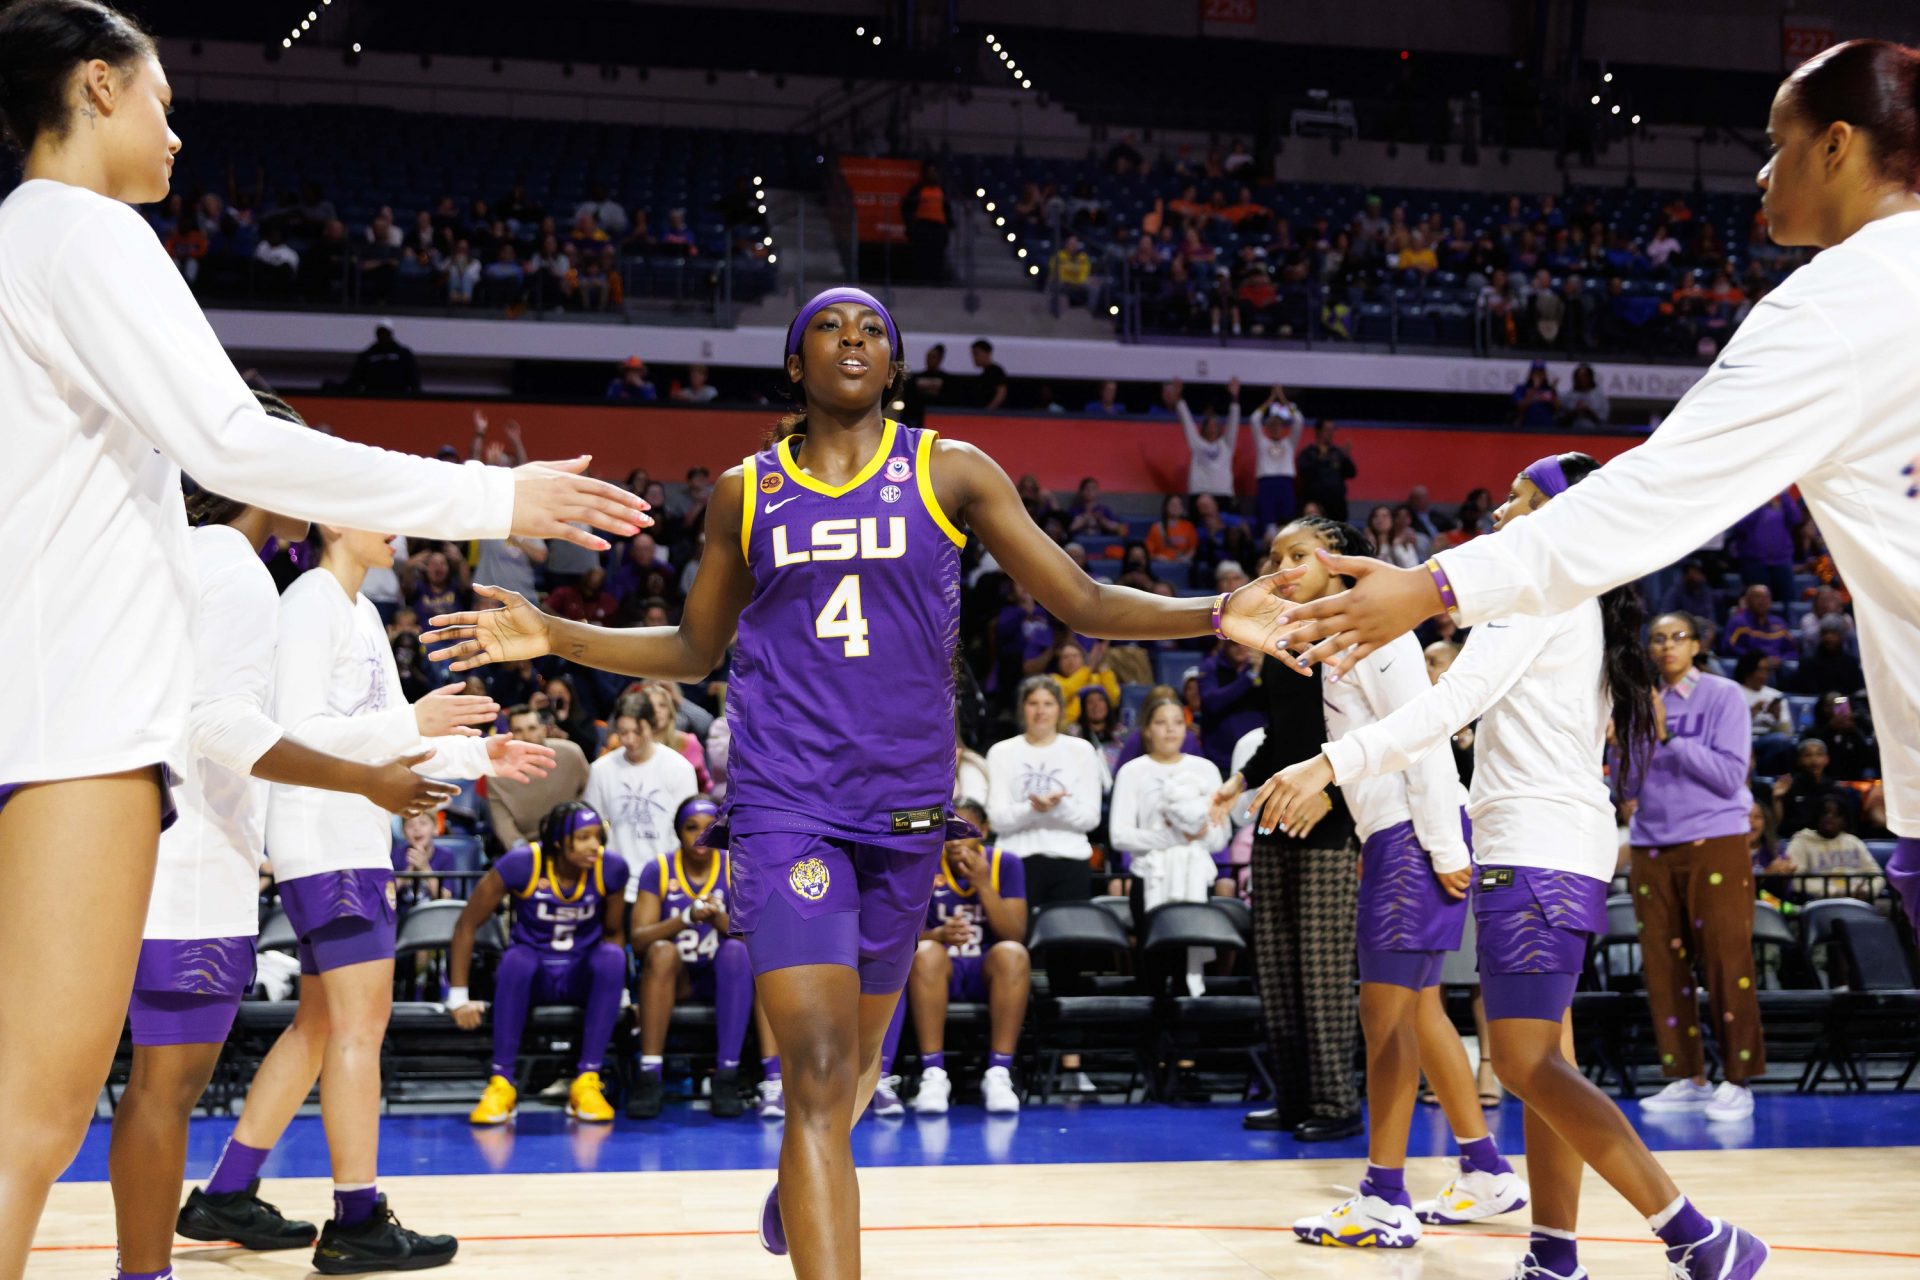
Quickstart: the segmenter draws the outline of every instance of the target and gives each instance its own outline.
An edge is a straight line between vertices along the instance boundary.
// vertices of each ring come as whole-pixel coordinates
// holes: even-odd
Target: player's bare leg
[[[0,870],[10,887],[8,925],[0,931],[0,974],[33,975],[32,980],[0,982],[0,1096],[32,1103],[14,1108],[0,1149],[0,1280],[22,1277],[48,1189],[77,1153],[107,1077],[129,1004],[158,847],[161,795],[155,770],[149,767],[120,774],[27,786],[16,792],[0,811]],[[87,815],[87,874],[75,876],[43,874],[36,866],[48,853],[71,845],[74,814]],[[76,938],[88,939],[88,964],[49,963],[71,948]]]
[[[169,1265],[182,1187],[189,1126],[193,1110],[210,1082],[224,1044],[136,1045],[129,1080],[113,1115],[109,1161],[120,1269],[130,1272],[161,1272]]]
[[[1436,986],[1422,990],[1415,1013],[1420,1064],[1456,1138],[1470,1140],[1487,1136],[1486,1118],[1478,1097],[1476,1080],[1462,1040],[1445,1010],[1442,987]]]
[[[376,1181],[381,1089],[380,1054],[391,1012],[394,961],[386,958],[347,965],[320,975],[326,989],[332,1024],[320,1077],[322,1115],[335,1184],[370,1184]]]
[[[256,1072],[232,1136],[233,1141],[261,1151],[272,1149],[319,1079],[332,1026],[326,986],[318,975],[301,975],[299,997],[294,1019],[276,1040]]]
[[[948,1011],[949,987],[952,971],[952,958],[945,944],[923,939],[918,945],[909,975],[908,998],[918,1045],[922,1054],[941,1051],[944,1044],[944,1029]]]

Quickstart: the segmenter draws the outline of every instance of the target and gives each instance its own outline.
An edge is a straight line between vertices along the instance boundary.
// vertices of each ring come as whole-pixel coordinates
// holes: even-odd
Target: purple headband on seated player
[[[710,798],[703,796],[693,796],[682,802],[675,816],[675,825],[676,829],[694,816],[704,815],[717,817],[720,807]]]
[[[819,293],[802,308],[789,326],[785,351],[790,356],[798,353],[803,332],[815,315],[825,307],[839,303],[855,303],[872,308],[882,319],[888,335],[892,360],[902,359],[899,332],[888,310],[877,298],[862,290],[850,287],[836,287]]]
[[[1521,474],[1533,483],[1546,498],[1552,498],[1566,491],[1570,487],[1558,455],[1548,455],[1525,468]]]
[[[583,804],[568,813],[563,823],[562,835],[569,839],[584,828],[603,826],[603,820],[595,810]]]

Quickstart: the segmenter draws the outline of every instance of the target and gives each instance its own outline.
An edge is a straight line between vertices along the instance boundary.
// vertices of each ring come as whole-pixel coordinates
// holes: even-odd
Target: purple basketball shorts
[[[1902,905],[1913,928],[1916,938],[1920,938],[1920,838],[1904,837],[1899,839],[1894,852],[1886,865],[1887,877],[1894,891],[1896,902]]]
[[[1472,898],[1476,921],[1479,969],[1488,1019],[1523,1018],[1560,1022],[1569,1008],[1585,960],[1589,937],[1605,928],[1607,882],[1575,873],[1520,866],[1483,865],[1477,869]]]
[[[952,957],[949,987],[949,1000],[957,1002],[980,1003],[990,999],[983,955]]]
[[[813,833],[789,831],[743,832],[736,826],[732,833],[732,931],[745,940],[756,976],[776,969],[813,964],[841,964],[858,970],[863,994],[893,994],[903,989],[924,921],[942,848],[943,831],[928,832],[922,849],[887,847]]]
[[[1363,844],[1357,910],[1357,933],[1360,981],[1423,989],[1438,983],[1443,954],[1459,947],[1466,916],[1466,901],[1448,896],[1433,873],[1430,856],[1419,842],[1411,822],[1403,822],[1371,834]]]
[[[397,889],[391,869],[358,869],[325,872],[280,882],[280,901],[297,936],[301,973],[314,975],[368,961],[391,960],[395,955]]]
[[[142,941],[129,1008],[132,1041],[137,1045],[219,1044],[226,1040],[241,999],[253,980],[255,956],[252,936],[202,939],[149,939]]]

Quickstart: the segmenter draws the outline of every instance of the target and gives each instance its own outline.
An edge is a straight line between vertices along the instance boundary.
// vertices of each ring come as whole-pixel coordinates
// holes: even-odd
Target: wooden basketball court
[[[1394,1280],[1506,1280],[1524,1247],[1525,1211],[1478,1228],[1435,1230],[1414,1250],[1350,1252],[1301,1245],[1288,1228],[1293,1219],[1330,1204],[1362,1171],[1351,1159],[901,1167],[864,1169],[865,1275],[889,1280],[1067,1280],[1250,1280],[1257,1277],[1385,1277]],[[461,1235],[461,1255],[443,1276],[555,1280],[640,1276],[650,1280],[749,1280],[789,1276],[786,1263],[762,1253],[750,1231],[770,1173],[733,1171],[395,1177],[381,1181],[403,1221],[417,1228]],[[1774,1245],[1767,1280],[1911,1280],[1920,1270],[1920,1147],[1667,1152],[1660,1158],[1705,1211],[1734,1217]],[[113,1265],[113,1218],[106,1183],[56,1185],[28,1273],[36,1278],[100,1280]],[[1589,1176],[1583,1201],[1582,1261],[1595,1278],[1663,1276],[1663,1257],[1644,1224],[1610,1189]],[[174,1261],[179,1280],[308,1275],[308,1251],[264,1255],[183,1244]],[[292,1215],[318,1219],[330,1203],[325,1179],[269,1179],[261,1193]],[[1409,1189],[1428,1195],[1446,1176],[1448,1161],[1420,1158],[1409,1163]]]

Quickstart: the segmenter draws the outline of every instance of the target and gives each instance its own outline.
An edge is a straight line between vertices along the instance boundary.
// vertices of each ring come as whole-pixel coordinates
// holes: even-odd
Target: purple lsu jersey
[[[560,890],[538,842],[513,848],[493,866],[512,895],[511,942],[560,955],[590,951],[601,939],[608,902],[623,896],[630,870],[622,856],[607,851],[568,891]]]
[[[943,853],[940,869],[935,878],[926,919],[927,928],[937,928],[956,917],[967,919],[971,930],[968,942],[947,947],[953,957],[977,957],[1000,938],[992,936],[975,885],[963,885]],[[1023,863],[1017,854],[1006,853],[996,846],[985,851],[990,871],[990,883],[1003,898],[1023,900],[1026,896]]]
[[[960,613],[960,550],[965,538],[940,509],[928,473],[936,433],[887,422],[873,458],[847,484],[834,487],[804,473],[794,461],[796,435],[743,462],[742,548],[754,587],[740,620],[727,691],[731,742],[728,822],[734,831],[792,831],[921,848],[944,827],[955,772],[953,663]]]
[[[682,852],[656,858],[641,869],[637,886],[640,892],[653,894],[661,900],[661,919],[684,914],[697,898],[704,898],[725,910],[731,882],[731,869],[727,851],[716,851],[707,876],[698,882],[685,871]],[[723,940],[710,920],[684,927],[673,939],[684,964],[711,962]]]

